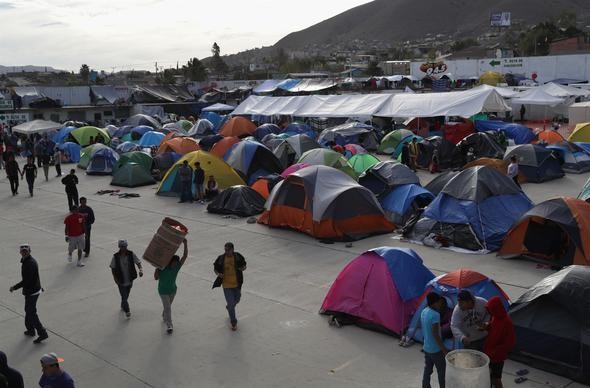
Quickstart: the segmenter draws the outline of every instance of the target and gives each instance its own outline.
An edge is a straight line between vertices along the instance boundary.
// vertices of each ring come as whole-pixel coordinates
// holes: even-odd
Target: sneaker
[[[231,330],[233,331],[237,331],[238,327],[237,323],[232,323],[231,326]]]
[[[89,257],[89,253],[85,253],[84,256],[85,258]]]
[[[70,262],[71,263],[73,259],[72,260],[72,255],[68,255],[67,258],[68,262]]]
[[[128,318],[132,317],[131,316],[131,314],[128,310],[126,313],[125,311],[125,316]]]
[[[24,332],[25,337],[26,336],[33,337],[36,335],[35,331],[28,331],[28,330]]]
[[[168,334],[172,334],[173,330],[173,327],[172,326],[168,326],[166,331]]]
[[[38,344],[47,339],[48,338],[48,334],[46,333],[39,335],[39,337],[34,340],[33,343]]]
[[[84,267],[85,265],[82,261],[78,261],[77,263],[77,267]]]

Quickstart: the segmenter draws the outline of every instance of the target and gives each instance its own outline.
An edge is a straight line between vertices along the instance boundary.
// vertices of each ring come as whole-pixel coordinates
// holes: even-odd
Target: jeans
[[[10,183],[11,189],[12,194],[14,195],[18,193],[19,181],[19,180],[18,176],[9,176],[8,178]]]
[[[189,182],[181,182],[181,186],[180,201],[183,202],[188,201],[192,201],[191,181],[187,181]]]
[[[175,294],[172,294],[168,295],[160,295],[162,301],[163,307],[163,312],[162,314],[163,320],[167,325],[167,326],[171,328],[173,327],[172,323],[171,312],[171,306],[175,297]]]
[[[430,353],[424,352],[425,360],[425,364],[423,373],[422,388],[431,388],[430,379],[431,375],[433,371],[433,367],[436,367],[438,376],[439,388],[445,388],[445,377],[446,365],[445,358],[442,352],[434,353]]]
[[[90,243],[91,233],[91,229],[88,225],[85,232],[85,240],[84,251],[86,255],[88,255],[90,251]]]
[[[240,302],[241,296],[241,290],[238,286],[238,288],[223,288],[224,295],[227,303],[226,308],[228,312],[231,324],[237,324],[237,320],[235,310],[236,305]]]
[[[58,176],[61,176],[62,175],[61,168],[61,164],[55,164],[55,169]]]
[[[33,195],[34,183],[34,178],[31,179],[27,177],[26,180],[28,185],[28,189],[31,196]]]
[[[48,179],[49,169],[49,166],[50,168],[49,164],[45,164],[44,162],[43,167],[43,171],[47,182]]]
[[[25,295],[25,326],[27,331],[32,333],[36,332],[39,336],[46,334],[46,330],[41,323],[37,314],[37,310],[36,306],[39,295]]]
[[[78,198],[78,193],[77,189],[73,191],[66,191],[67,196],[68,204],[69,209],[71,210],[74,205],[77,206],[79,205]]]
[[[128,300],[132,286],[132,284],[131,284],[127,286],[118,285],[119,292],[121,297],[121,309],[126,313],[130,312],[129,303],[128,305]]]

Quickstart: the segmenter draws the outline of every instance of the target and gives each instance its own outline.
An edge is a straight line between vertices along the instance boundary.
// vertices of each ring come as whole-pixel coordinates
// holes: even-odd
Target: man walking
[[[68,254],[67,258],[70,263],[72,262],[72,252],[77,249],[77,266],[82,267],[85,265],[82,261],[82,255],[84,248],[85,238],[84,234],[85,230],[85,218],[83,214],[79,213],[77,206],[73,206],[70,214],[64,219],[65,229],[65,239],[68,244]]]
[[[121,298],[121,308],[128,319],[131,315],[128,300],[133,283],[138,274],[135,267],[139,268],[139,277],[143,277],[143,272],[141,263],[137,256],[131,251],[127,249],[128,245],[127,240],[119,240],[118,245],[119,251],[114,253],[110,266],[114,280],[118,287]]]
[[[65,185],[65,191],[67,195],[68,207],[71,211],[74,206],[79,206],[78,197],[77,184],[79,183],[78,178],[75,173],[75,169],[71,169],[69,174],[63,178],[61,182]]]
[[[59,147],[57,145],[54,150],[54,154],[53,156],[54,160],[54,164],[56,172],[56,177],[60,177],[62,176],[61,167],[61,163],[62,153]]]
[[[420,318],[423,335],[423,350],[425,358],[425,364],[423,373],[422,388],[431,388],[430,380],[433,369],[436,366],[439,385],[440,388],[445,388],[445,378],[446,366],[445,357],[448,351],[444,345],[441,335],[440,311],[443,307],[443,298],[435,292],[430,292],[427,296],[427,306],[422,312]]]
[[[49,354],[44,354],[40,360],[43,374],[39,381],[39,386],[42,388],[75,388],[74,381],[71,376],[60,368],[60,363],[64,363],[64,359],[59,357],[54,353],[47,353]]]
[[[183,240],[184,250],[182,258],[176,255],[173,256],[169,264],[163,270],[156,269],[154,273],[154,279],[158,281],[158,292],[161,298],[163,306],[163,310],[162,317],[167,326],[167,333],[170,334],[173,332],[173,327],[171,315],[171,306],[174,300],[177,290],[176,280],[178,273],[188,257],[188,252],[187,239]]]
[[[34,163],[33,157],[29,157],[27,163],[24,165],[23,170],[21,176],[21,180],[24,175],[26,178],[28,188],[30,195],[30,197],[33,197],[34,183],[35,180],[37,176],[37,168]]]
[[[26,330],[23,334],[33,337],[39,335],[33,342],[37,344],[48,338],[47,332],[41,323],[37,313],[37,301],[42,291],[37,263],[30,253],[32,248],[27,244],[20,245],[21,263],[21,270],[22,280],[18,283],[9,288],[11,292],[22,288],[22,292],[25,297],[25,324]]]
[[[193,172],[191,168],[188,164],[188,160],[185,160],[182,165],[179,169],[178,173],[180,177],[181,188],[180,199],[179,203],[183,203],[188,201],[192,202],[192,195],[191,191],[192,177]]]
[[[205,171],[200,167],[200,162],[195,162],[194,176],[193,180],[195,185],[195,200],[199,201],[200,203],[204,203],[204,187]]]
[[[93,209],[87,205],[87,201],[86,197],[80,197],[80,203],[79,212],[85,216],[85,236],[84,253],[84,257],[88,257],[90,250],[90,241],[92,224],[94,223],[95,219]]]
[[[214,263],[214,271],[217,276],[212,288],[223,286],[224,295],[227,303],[226,308],[228,312],[232,331],[237,331],[237,321],[235,309],[241,298],[241,289],[243,282],[243,273],[246,269],[247,264],[243,256],[239,253],[234,251],[234,246],[232,242],[227,242],[224,247],[225,252],[216,259]]]
[[[18,194],[19,182],[19,175],[23,175],[15,158],[14,154],[10,154],[10,155],[6,163],[6,174],[9,180],[11,188],[12,195],[14,196]]]
[[[480,297],[474,297],[469,290],[461,290],[458,294],[457,298],[458,302],[453,311],[451,322],[451,329],[456,340],[461,342],[465,348],[482,351],[485,338],[487,334],[484,329],[485,323],[489,317],[486,308],[487,300]]]

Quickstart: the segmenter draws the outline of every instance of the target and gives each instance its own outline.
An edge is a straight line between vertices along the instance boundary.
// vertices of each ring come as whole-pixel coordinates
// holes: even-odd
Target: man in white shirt
[[[457,297],[458,302],[453,311],[451,321],[451,330],[456,340],[462,343],[465,348],[482,351],[485,338],[488,334],[484,329],[485,323],[490,319],[486,308],[487,300],[483,298],[473,296],[469,290],[461,290]]]

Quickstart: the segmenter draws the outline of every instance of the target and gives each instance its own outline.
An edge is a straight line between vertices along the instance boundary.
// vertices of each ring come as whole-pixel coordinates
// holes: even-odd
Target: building
[[[577,54],[586,53],[590,53],[590,37],[586,34],[575,37],[559,39],[554,41],[550,43],[549,54],[552,55]]]

